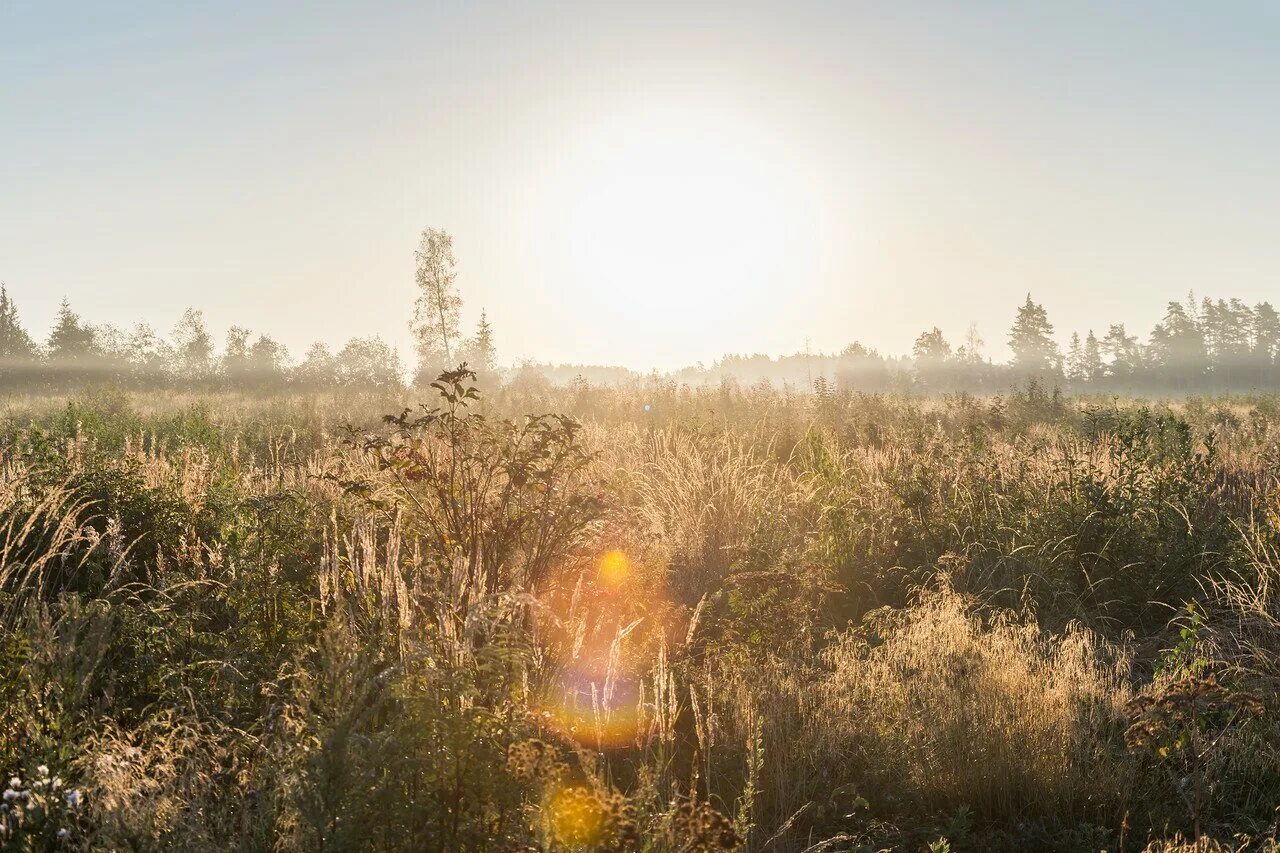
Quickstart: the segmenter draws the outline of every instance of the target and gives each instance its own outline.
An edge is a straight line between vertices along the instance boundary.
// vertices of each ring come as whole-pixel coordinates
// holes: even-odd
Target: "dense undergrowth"
[[[0,769],[8,780],[1,824],[5,849],[606,850],[1086,850],[1273,847],[1280,794],[1280,539],[1280,404],[1270,398],[1159,403],[1064,399],[1033,386],[1004,398],[912,398],[655,386],[640,390],[516,385],[476,393],[465,371],[442,376],[425,408],[373,397],[165,397],[102,391],[71,398],[10,399],[0,431]]]

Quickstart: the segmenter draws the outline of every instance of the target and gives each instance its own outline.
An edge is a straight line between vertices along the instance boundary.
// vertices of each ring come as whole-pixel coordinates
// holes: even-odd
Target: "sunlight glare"
[[[561,221],[566,272],[605,310],[626,318],[633,328],[664,329],[703,322],[699,312],[766,298],[784,281],[796,255],[791,235],[804,228],[804,190],[783,146],[749,122],[716,113],[667,109],[650,113],[629,113],[605,120],[582,143],[571,173],[557,176],[550,215]]]

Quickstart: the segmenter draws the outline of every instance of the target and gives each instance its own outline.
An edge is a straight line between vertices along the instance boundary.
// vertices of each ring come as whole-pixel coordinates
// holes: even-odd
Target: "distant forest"
[[[1014,358],[998,364],[983,355],[984,342],[972,325],[963,343],[955,347],[936,327],[920,333],[909,356],[886,356],[855,341],[838,354],[802,353],[775,358],[765,355],[728,355],[709,366],[688,367],[663,375],[666,379],[695,385],[725,382],[864,392],[999,393],[1032,380],[1073,392],[1183,394],[1280,390],[1280,315],[1267,301],[1251,306],[1237,299],[1172,301],[1145,342],[1120,324],[1111,324],[1100,338],[1093,330],[1073,334],[1064,353],[1046,311],[1029,296],[1016,313],[1007,337]],[[525,363],[503,369],[497,365],[493,328],[484,318],[473,336],[435,347],[419,343],[416,369],[411,375],[394,347],[377,337],[353,338],[336,351],[317,342],[298,360],[270,336],[233,325],[219,346],[199,310],[188,309],[167,336],[143,322],[128,330],[86,322],[64,301],[52,328],[41,341],[22,325],[16,304],[0,284],[0,393],[66,392],[104,383],[130,389],[233,390],[261,392],[361,390],[397,392],[427,380],[450,362],[465,361],[491,381],[588,382],[594,384],[631,384],[651,376],[619,367]]]
[[[936,326],[918,335],[910,356],[888,357],[855,342],[836,355],[798,354],[776,360],[761,355],[724,357],[711,368],[681,371],[686,380],[732,378],[742,381],[768,381],[869,392],[890,391],[999,393],[1032,380],[1078,393],[1138,393],[1172,395],[1280,390],[1280,315],[1268,301],[1251,306],[1238,299],[1198,300],[1190,294],[1184,302],[1168,302],[1164,315],[1143,341],[1121,324],[1110,324],[1101,338],[1092,328],[1083,335],[1072,333],[1065,354],[1057,341],[1047,311],[1030,296],[1016,310],[1007,338],[1013,357],[1008,363],[996,363],[983,355],[984,342],[972,324],[963,343],[955,347]]]
[[[0,283],[0,393],[66,392],[101,383],[136,389],[232,390],[261,392],[302,391],[396,391],[429,382],[440,371],[464,361],[487,380],[630,385],[650,377],[624,368],[526,363],[499,369],[493,328],[483,313],[473,334],[465,337],[459,329],[460,306],[451,236],[439,229],[424,229],[415,255],[417,296],[410,324],[417,360],[410,375],[395,348],[377,337],[353,338],[337,351],[317,342],[297,361],[272,337],[233,325],[219,346],[198,310],[188,309],[166,337],[141,321],[130,330],[85,322],[65,300],[49,333],[40,341],[23,326],[17,306]],[[1029,295],[1015,313],[1007,336],[1013,359],[999,364],[984,355],[984,343],[974,325],[955,347],[937,327],[921,332],[908,356],[886,356],[855,341],[837,355],[800,353],[775,359],[765,355],[728,355],[712,365],[683,368],[661,378],[694,385],[730,382],[858,392],[1000,393],[1032,381],[1080,393],[1139,393],[1173,395],[1280,390],[1280,315],[1268,301],[1251,306],[1238,299],[1188,299],[1168,303],[1163,317],[1143,342],[1121,324],[1110,324],[1103,335],[1073,333],[1064,354],[1046,310]]]

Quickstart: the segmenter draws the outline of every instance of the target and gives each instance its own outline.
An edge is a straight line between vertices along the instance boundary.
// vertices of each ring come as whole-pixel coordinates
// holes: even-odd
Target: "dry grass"
[[[811,699],[812,736],[822,744],[833,769],[846,762],[872,770],[860,784],[868,798],[903,798],[925,813],[948,813],[965,806],[983,820],[1012,821],[1047,817],[1112,818],[1125,793],[1127,768],[1107,756],[1106,734],[1122,721],[1128,695],[1128,655],[1078,626],[1059,636],[1045,636],[1038,627],[1000,614],[978,614],[971,603],[945,587],[922,597],[910,610],[876,619],[832,646],[825,654],[831,671]]]
[[[1180,755],[1160,760],[1125,748],[1126,706],[1132,697],[1202,669],[1264,696],[1267,714],[1213,742],[1201,849],[1232,849],[1234,835],[1271,836],[1280,738],[1273,721],[1280,649],[1280,512],[1270,476],[1278,435],[1251,410],[1114,408],[1089,412],[1044,401],[904,400],[653,386],[637,392],[506,388],[485,405],[489,425],[510,406],[571,407],[591,418],[570,449],[594,454],[552,476],[531,476],[563,447],[550,433],[514,448],[512,433],[471,420],[463,430],[384,442],[343,441],[344,419],[371,431],[387,400],[113,397],[11,401],[0,500],[0,767],[27,780],[44,763],[86,792],[88,807],[14,827],[32,847],[61,843],[108,849],[733,849],[920,849],[944,836],[951,849],[1177,849],[1192,827],[1178,784]],[[540,770],[515,767],[511,757],[533,752]]]

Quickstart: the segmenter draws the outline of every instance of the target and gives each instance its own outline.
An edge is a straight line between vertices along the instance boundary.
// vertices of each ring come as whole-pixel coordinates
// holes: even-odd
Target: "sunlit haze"
[[[130,4],[6,2],[0,11],[0,274],[33,333],[42,338],[63,296],[89,321],[171,327],[186,306],[200,307],[217,335],[233,323],[275,335],[298,358],[310,343],[378,333],[408,354],[416,237],[428,225],[452,233],[466,328],[486,309],[501,359],[673,368],[737,352],[837,351],[856,339],[890,353],[907,353],[920,330],[936,324],[955,342],[974,321],[998,359],[1015,309],[1029,290],[1047,309],[1061,339],[1107,319],[1147,330],[1186,291],[1255,301],[1277,296],[1280,244],[1269,231],[1280,216],[1280,124],[1274,94],[1280,81],[1280,13],[1270,4],[887,3],[579,4],[570,3]]]
[[[797,853],[1018,851],[1196,853],[1280,848],[1280,0],[1018,0],[578,0],[282,0],[0,0],[0,780],[0,849],[33,851],[200,850],[613,853]]]

